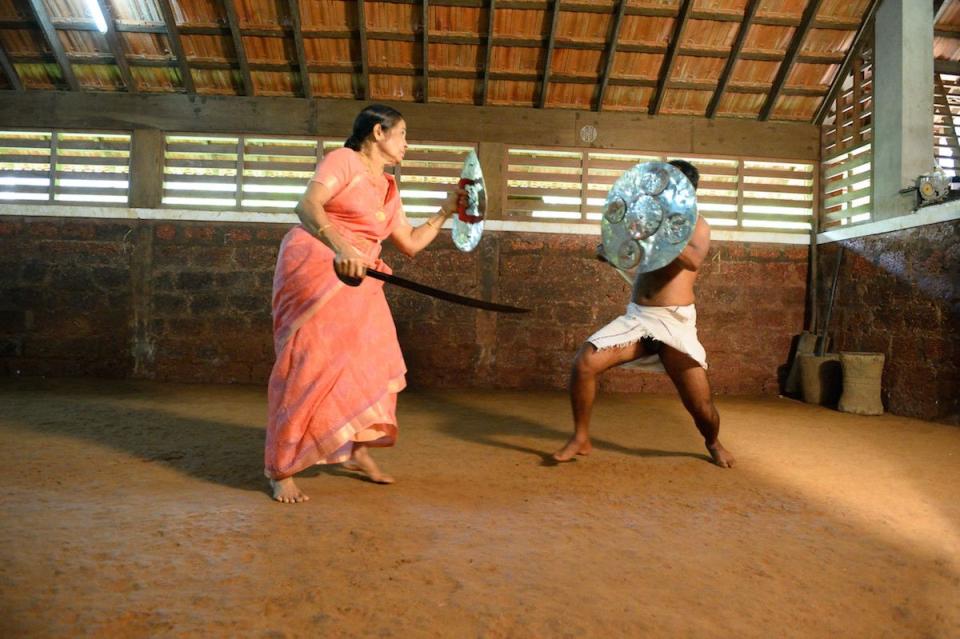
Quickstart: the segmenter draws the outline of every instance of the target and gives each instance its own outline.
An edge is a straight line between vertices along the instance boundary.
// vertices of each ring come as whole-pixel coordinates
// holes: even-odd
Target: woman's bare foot
[[[552,455],[552,459],[558,462],[564,462],[572,460],[576,455],[589,455],[592,450],[592,445],[588,437],[582,437],[575,434],[568,441],[564,446]]]
[[[735,464],[735,457],[721,445],[718,440],[714,445],[708,445],[707,449],[716,465],[725,468],[732,468]]]
[[[343,463],[342,467],[347,470],[356,471],[363,473],[373,482],[381,484],[391,484],[395,482],[394,478],[381,472],[379,468],[369,453],[367,446],[359,445],[355,445],[351,459]]]
[[[288,477],[280,480],[270,480],[271,487],[273,491],[273,499],[282,503],[299,503],[311,499],[299,489],[294,482],[292,477]]]

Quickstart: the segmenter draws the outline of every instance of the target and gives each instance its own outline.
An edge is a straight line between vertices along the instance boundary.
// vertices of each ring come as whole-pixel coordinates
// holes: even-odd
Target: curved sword
[[[370,277],[439,299],[479,309],[507,313],[528,313],[529,309],[500,304],[463,296],[425,285],[394,275],[385,273],[372,269],[368,269],[365,274]],[[362,280],[358,278],[343,277],[338,275],[341,280],[351,286],[358,286]]]

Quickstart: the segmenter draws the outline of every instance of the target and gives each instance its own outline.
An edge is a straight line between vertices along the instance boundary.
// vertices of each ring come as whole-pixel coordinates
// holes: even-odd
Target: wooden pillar
[[[486,215],[488,219],[501,219],[504,207],[504,196],[506,192],[506,145],[502,143],[480,142],[478,146],[478,156],[483,174],[487,200],[487,211]]]
[[[134,129],[131,138],[130,171],[129,204],[130,208],[157,208],[161,206],[163,186],[164,151],[164,135],[162,131],[155,129]]]

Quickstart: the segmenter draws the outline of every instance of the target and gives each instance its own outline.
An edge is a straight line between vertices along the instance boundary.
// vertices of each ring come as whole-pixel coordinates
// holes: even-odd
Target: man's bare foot
[[[725,468],[732,468],[735,464],[735,457],[718,442],[716,444],[707,446],[707,449],[716,465]]]
[[[366,446],[358,445],[354,447],[352,458],[342,464],[342,467],[347,470],[356,471],[363,473],[373,482],[381,484],[391,484],[395,482],[394,478],[381,472],[377,465],[370,454]]]
[[[589,438],[573,435],[564,446],[552,455],[552,459],[558,462],[564,462],[572,460],[576,455],[589,455],[592,450],[592,445]]]
[[[279,502],[286,503],[299,503],[311,499],[299,489],[294,482],[292,477],[288,477],[280,480],[270,480],[271,487],[273,491],[273,499]]]

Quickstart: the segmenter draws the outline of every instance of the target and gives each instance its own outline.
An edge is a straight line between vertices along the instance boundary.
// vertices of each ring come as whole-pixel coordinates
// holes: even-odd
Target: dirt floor
[[[708,463],[694,428],[673,396],[604,395],[596,408],[594,455],[560,466],[546,466],[542,458],[565,441],[569,422],[567,399],[562,393],[406,392],[400,397],[400,445],[376,456],[398,484],[376,485],[334,466],[303,473],[300,485],[313,499],[302,505],[272,503],[261,471],[265,394],[261,388],[168,385],[130,382],[8,380],[0,383],[0,445],[6,454],[0,491],[0,636],[7,637],[806,637],[960,637],[960,428],[890,416],[862,418],[779,398],[719,398],[724,443],[738,456],[738,468],[726,471]]]

